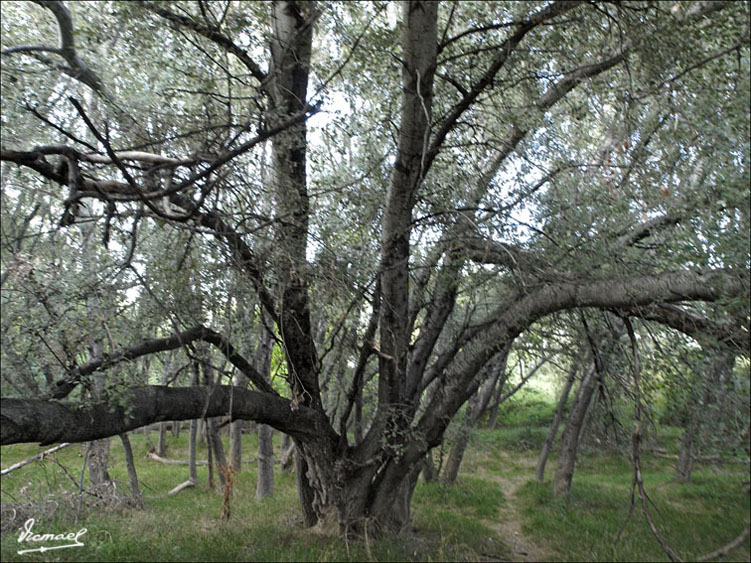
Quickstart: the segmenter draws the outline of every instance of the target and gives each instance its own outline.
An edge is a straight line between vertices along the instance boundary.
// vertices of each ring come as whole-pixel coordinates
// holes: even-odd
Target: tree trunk
[[[273,431],[272,427],[261,423],[258,427],[258,466],[257,487],[255,496],[256,500],[273,496],[274,480],[273,443],[272,441]]]
[[[137,474],[135,466],[131,444],[128,435],[125,433],[121,433],[120,437],[123,447],[127,470],[128,472],[131,491],[134,500],[139,507],[143,505],[143,498],[139,488]]]
[[[303,519],[305,527],[311,527],[317,524],[318,520],[318,515],[313,505],[314,501],[314,492],[310,484],[308,476],[308,465],[302,452],[297,445],[295,448],[295,466],[296,480],[299,498],[303,515]]]
[[[280,461],[282,472],[291,472],[294,461],[295,446],[291,438],[288,434],[283,434],[281,449],[281,459]]]
[[[189,480],[195,483],[198,483],[196,460],[196,450],[197,434],[198,420],[193,418],[190,422],[189,441]]]
[[[461,424],[453,444],[444,470],[443,481],[452,484],[456,481],[461,463],[469,441],[471,434],[481,415],[485,410],[498,381],[505,372],[508,348],[506,348],[488,363],[486,370],[487,377],[477,392],[468,403],[465,417]]]
[[[241,471],[242,465],[242,436],[245,425],[245,421],[238,420],[230,423],[230,464],[234,471],[238,472]]]
[[[676,481],[683,483],[690,482],[693,468],[694,456],[695,434],[694,425],[691,420],[684,430],[676,468]]]
[[[273,431],[272,427],[265,424],[259,424],[257,429],[258,441],[258,451],[257,455],[258,465],[257,485],[255,499],[260,499],[272,496],[274,487],[274,467],[272,435]],[[254,362],[259,373],[270,383],[271,379],[271,363],[273,348],[273,336],[264,326],[271,324],[271,319],[266,318],[266,323],[260,323],[260,338],[255,354]]]
[[[161,422],[159,425],[159,433],[157,449],[157,454],[161,457],[166,457],[167,447],[166,442],[167,422]],[[164,363],[162,371],[161,384],[163,385],[167,385],[171,369],[174,352],[170,351],[167,355],[167,358]]]
[[[583,423],[594,392],[597,386],[597,378],[595,374],[595,368],[591,366],[582,382],[564,430],[561,441],[561,448],[553,484],[553,492],[554,496],[566,495],[570,490],[575,467],[581,427]]]
[[[199,420],[194,418],[190,420],[189,443],[189,480],[197,485],[198,482],[196,460],[196,452],[198,432],[198,424]],[[191,380],[192,385],[197,386],[200,380],[199,367],[197,361],[191,361],[192,382]]]
[[[220,481],[222,488],[226,483],[226,473],[228,465],[223,445],[218,428],[218,419],[214,418],[210,418],[206,420],[207,430],[207,438],[219,475]]]
[[[363,438],[363,427],[362,414],[363,408],[362,387],[358,387],[356,394],[354,408],[354,439],[356,444],[361,442]]]
[[[157,454],[161,457],[166,457],[166,442],[167,422],[160,422],[159,425],[159,433],[157,449]]]
[[[457,478],[459,470],[466,448],[468,444],[472,427],[469,420],[466,419],[461,423],[448,457],[445,468],[443,472],[442,481],[448,484],[454,484]]]
[[[109,437],[101,440],[92,441],[87,463],[89,472],[89,477],[91,484],[95,486],[111,482],[111,478],[107,470],[109,457],[110,445]]]
[[[432,482],[436,480],[437,474],[435,464],[433,459],[432,450],[426,454],[426,455],[423,461],[422,468],[422,475],[425,482]]]
[[[551,426],[544,442],[538,460],[536,468],[536,479],[541,483],[544,479],[544,472],[548,457],[558,431],[568,397],[575,381],[578,367],[575,361],[570,370],[556,408]]]

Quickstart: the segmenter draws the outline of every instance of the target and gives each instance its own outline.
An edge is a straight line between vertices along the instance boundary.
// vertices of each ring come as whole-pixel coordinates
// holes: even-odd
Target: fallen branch
[[[147,455],[148,458],[158,462],[168,464],[185,465],[189,465],[190,462],[187,460],[180,460],[164,458],[159,456],[153,452],[149,452]],[[195,465],[201,465],[203,466],[208,465],[208,461],[204,460],[197,460]],[[252,458],[250,459],[242,460],[242,463],[253,463],[257,461],[257,458]]]
[[[746,459],[738,458],[726,458],[719,456],[693,456],[694,461],[702,463],[725,464],[734,464],[747,465],[751,464],[751,459],[747,458]],[[677,460],[680,457],[676,454],[663,453],[659,451],[652,451],[651,454],[661,458]]]
[[[168,492],[167,495],[170,496],[174,495],[187,488],[196,486],[197,482],[193,480],[188,480],[177,486]]]
[[[751,527],[747,526],[744,532],[736,538],[724,546],[713,552],[697,558],[697,561],[701,562],[716,559],[723,559],[731,551],[742,545],[751,532]]]
[[[25,460],[12,465],[0,471],[0,475],[4,476],[14,470],[41,459],[48,455],[64,448],[71,444],[67,442],[65,442],[29,458]]]

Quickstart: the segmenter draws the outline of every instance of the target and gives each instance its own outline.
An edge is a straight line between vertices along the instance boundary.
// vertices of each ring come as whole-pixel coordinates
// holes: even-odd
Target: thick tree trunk
[[[568,397],[575,381],[578,367],[575,361],[570,370],[563,389],[562,389],[550,428],[542,447],[538,460],[536,468],[536,479],[541,483],[544,479],[544,472],[548,457],[558,431]]]
[[[553,484],[553,495],[558,496],[567,494],[570,490],[574,472],[579,441],[580,431],[584,422],[588,408],[597,385],[597,379],[594,367],[590,367],[582,382],[564,430],[561,441],[561,448]]]

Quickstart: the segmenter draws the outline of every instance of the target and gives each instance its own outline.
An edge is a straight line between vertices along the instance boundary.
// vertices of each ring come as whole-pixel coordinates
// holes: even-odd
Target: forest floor
[[[522,527],[523,519],[519,506],[520,502],[517,494],[520,489],[529,479],[535,468],[536,458],[529,455],[517,455],[517,463],[528,470],[528,474],[521,474],[507,475],[503,473],[487,473],[484,477],[496,482],[504,493],[508,502],[500,508],[500,514],[497,522],[493,527],[509,546],[511,559],[517,561],[533,562],[550,560],[552,555],[548,546],[543,545],[539,539],[535,540],[526,534]]]
[[[128,484],[120,440],[112,439],[110,474],[118,485],[117,501],[109,503],[86,494],[81,497],[76,491],[85,449],[76,444],[2,477],[2,561],[247,561],[604,561],[667,560],[637,507],[628,520],[632,471],[627,452],[584,450],[580,457],[571,494],[565,499],[552,498],[551,482],[534,482],[535,459],[546,430],[544,420],[535,424],[523,420],[516,425],[474,433],[456,485],[419,482],[413,500],[414,531],[407,537],[387,538],[376,541],[345,541],[339,536],[302,528],[293,474],[277,472],[273,499],[254,501],[256,465],[248,463],[235,478],[231,520],[221,521],[222,494],[209,488],[207,467],[199,466],[199,484],[170,497],[166,492],[187,479],[187,466],[162,464],[145,456],[157,435],[131,434],[139,477],[147,503],[145,510],[132,507],[127,500]],[[731,462],[697,466],[691,484],[676,484],[670,460],[644,453],[644,482],[653,504],[653,515],[662,534],[683,559],[692,560],[723,545],[739,535],[749,522],[748,466]],[[54,551],[18,554],[18,550],[35,546],[18,543],[19,529],[32,517],[36,533],[65,533],[87,528],[81,540],[86,546]],[[25,444],[1,448],[3,468],[39,452],[38,446]],[[167,458],[187,459],[187,431],[176,438],[170,436]],[[672,452],[677,448],[679,429],[665,428],[659,446]],[[740,548],[730,553],[726,561],[748,561],[751,547],[747,538]],[[245,457],[253,457],[258,443],[253,433],[244,436]],[[199,459],[206,459],[206,446],[199,446]],[[556,469],[554,456],[548,464],[548,475]],[[280,452],[280,437],[275,435],[275,452]],[[620,541],[614,540],[623,526]]]

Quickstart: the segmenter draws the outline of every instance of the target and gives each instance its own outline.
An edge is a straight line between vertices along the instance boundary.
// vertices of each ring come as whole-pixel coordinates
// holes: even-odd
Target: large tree
[[[139,305],[152,299],[151,324],[126,323],[99,358],[73,354],[48,367],[61,373],[42,380],[19,359],[2,402],[1,443],[95,440],[159,421],[226,415],[267,424],[292,436],[298,447],[301,502],[307,523],[332,524],[346,532],[403,528],[409,521],[409,503],[423,457],[439,443],[450,421],[481,384],[485,366],[537,320],[558,311],[592,307],[637,314],[670,304],[675,314],[700,315],[702,302],[717,302],[744,348],[748,339],[749,248],[748,3],[427,2],[317,3],[65,3],[3,4],[3,207],[13,229],[3,232],[3,285],[25,288],[58,282],[34,278],[35,251],[23,249],[24,232],[35,229],[45,253],[62,244],[75,256],[69,239],[44,233],[98,217],[104,245],[99,285],[130,304],[133,284],[158,251],[188,275],[160,276],[164,301],[151,290],[138,293]],[[77,399],[95,374],[147,355],[190,346],[198,340],[209,344],[254,385],[254,390],[228,385],[185,387],[126,384],[97,401]],[[253,367],[242,341],[259,333],[237,325],[265,323],[286,363],[284,393]],[[4,321],[4,341],[34,320],[18,315]],[[23,292],[3,291],[4,303],[17,312]],[[232,290],[250,287],[256,299],[233,299]],[[236,310],[255,301],[264,311],[243,315]],[[34,203],[44,204],[45,221],[29,214]],[[186,284],[203,304],[195,315]],[[193,244],[206,258],[185,261]],[[30,293],[43,306],[51,292]],[[353,439],[347,430],[364,418]]]

